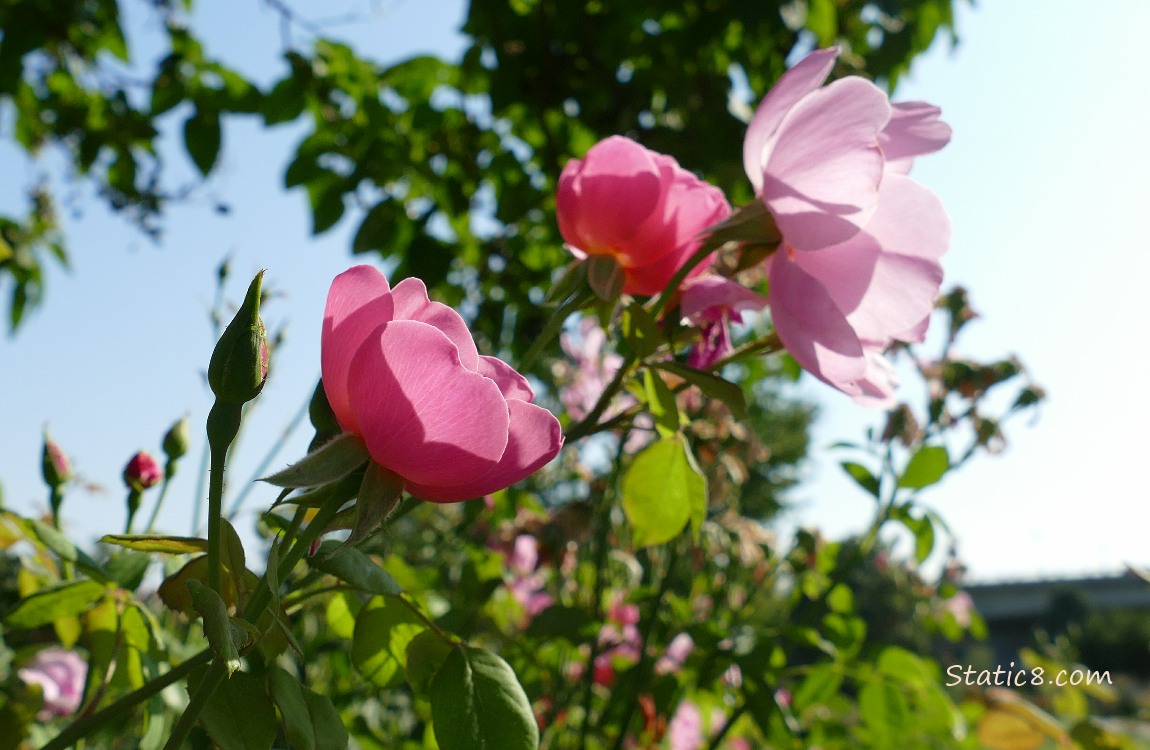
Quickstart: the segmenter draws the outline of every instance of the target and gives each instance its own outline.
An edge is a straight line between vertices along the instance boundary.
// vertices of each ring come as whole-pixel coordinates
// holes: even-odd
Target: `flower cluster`
[[[940,150],[950,139],[950,128],[939,119],[939,108],[920,102],[891,104],[886,94],[866,79],[851,75],[824,86],[839,54],[837,49],[816,50],[786,73],[762,101],[748,127],[742,155],[747,175],[781,239],[763,266],[770,287],[766,298],[708,270],[706,260],[688,272],[680,289],[682,314],[702,335],[688,362],[697,367],[710,367],[731,351],[728,323],[740,321],[743,312],[768,307],[779,339],[804,369],[864,404],[890,405],[896,380],[882,353],[895,342],[921,342],[942,278],[940,258],[950,246],[950,221],[937,196],[907,176],[915,157]],[[661,294],[683,265],[702,245],[705,234],[730,213],[720,193],[683,170],[675,161],[619,136],[593,146],[583,159],[570,162],[561,174],[557,204],[560,231],[576,257],[613,256],[626,273],[624,292],[637,295]]]

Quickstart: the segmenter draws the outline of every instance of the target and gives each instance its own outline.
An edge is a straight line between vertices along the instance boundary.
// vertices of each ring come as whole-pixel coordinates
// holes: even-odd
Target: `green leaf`
[[[168,554],[187,554],[204,553],[207,549],[207,540],[199,538],[159,535],[105,535],[99,541],[106,544],[110,544],[142,552],[156,552]]]
[[[680,424],[680,419],[675,397],[660,375],[650,369],[645,369],[644,374],[644,383],[648,407],[655,421],[658,432],[664,438],[670,438],[679,432]]]
[[[922,658],[902,648],[895,646],[888,646],[883,649],[878,658],[877,665],[880,672],[908,685],[919,685],[925,687],[932,685],[934,681],[934,676]]]
[[[910,712],[907,700],[897,687],[884,681],[872,681],[863,685],[859,692],[858,700],[859,712],[864,723],[871,732],[871,741],[868,746],[876,748],[896,747],[895,741],[908,725]]]
[[[527,635],[536,639],[544,639],[563,638],[573,643],[578,643],[584,641],[589,631],[594,632],[597,628],[594,619],[584,610],[563,605],[551,605],[533,618],[527,630]]]
[[[433,679],[430,690],[431,713],[436,739],[441,750],[538,750],[539,733],[530,704],[512,669],[499,656],[480,649],[461,646],[454,649]]]
[[[643,359],[654,353],[660,344],[661,336],[657,324],[644,307],[637,302],[633,302],[624,309],[621,320],[621,331],[624,339],[638,358]]]
[[[88,610],[105,592],[107,586],[95,581],[83,580],[58,585],[40,590],[20,600],[4,620],[6,627],[28,629],[38,627],[62,618],[74,617]]]
[[[698,529],[705,517],[707,501],[706,492],[706,480],[694,465],[684,438],[681,434],[673,438],[664,439],[650,445],[634,459],[623,482],[623,509],[632,528],[633,542],[638,547],[662,544],[676,537],[690,521]]]
[[[79,569],[97,581],[108,582],[109,576],[102,566],[75,545],[56,529],[35,519],[27,519],[6,511],[0,511],[0,515],[7,517],[19,526],[26,534],[65,561],[73,563]]]
[[[369,461],[370,456],[362,439],[351,433],[343,433],[285,469],[260,480],[279,487],[292,488],[314,487],[337,481],[349,475]]]
[[[409,683],[417,694],[426,694],[430,688],[433,678],[453,650],[453,644],[445,639],[441,634],[431,630],[425,630],[417,635],[408,645],[406,653],[406,663],[405,672]]]
[[[653,363],[653,366],[680,377],[700,389],[707,396],[725,403],[736,418],[744,418],[747,412],[745,396],[741,387],[715,374],[695,369],[673,361]]]
[[[922,446],[910,459],[898,483],[899,488],[921,489],[936,483],[940,480],[950,468],[948,455],[944,446]]]
[[[319,694],[302,685],[296,678],[280,667],[273,665],[268,674],[268,685],[272,699],[279,710],[288,743],[293,750],[346,750],[349,738],[338,712],[328,697]]]
[[[126,590],[133,591],[140,585],[152,559],[147,554],[131,551],[125,551],[114,555],[108,560],[105,566],[112,580]]]
[[[843,680],[843,675],[840,667],[829,664],[822,664],[812,668],[794,693],[792,704],[797,715],[809,708],[827,702],[838,692]]]
[[[297,76],[293,74],[277,82],[272,88],[262,99],[260,105],[260,111],[267,125],[277,124],[294,120],[301,114],[306,103],[306,90],[304,85]]]
[[[211,738],[222,750],[270,750],[277,734],[278,724],[274,707],[261,681],[246,672],[237,672],[218,686],[200,715],[200,722]]]
[[[193,115],[186,120],[184,126],[185,146],[193,162],[202,174],[206,176],[215,164],[221,147],[221,126],[218,112],[210,108],[198,107]]]
[[[308,564],[316,569],[333,576],[367,593],[377,595],[397,595],[403,590],[387,571],[360,550],[353,547],[347,548],[337,555],[332,553],[342,545],[339,541],[329,540],[322,544],[316,554],[308,559]]]
[[[835,0],[807,0],[807,15],[806,26],[816,37],[820,46],[826,47],[832,45],[836,39],[838,28],[837,8]]]
[[[878,478],[868,469],[864,466],[855,462],[847,461],[840,464],[841,468],[861,487],[876,498],[880,498],[880,484]]]
[[[361,607],[359,598],[355,593],[348,591],[338,591],[328,602],[325,608],[325,620],[329,631],[338,638],[351,640],[354,634],[355,618]]]
[[[427,625],[402,602],[392,595],[372,598],[360,612],[356,620],[351,651],[351,662],[363,676],[378,687],[385,688],[393,687],[403,682],[407,648],[412,641]]]

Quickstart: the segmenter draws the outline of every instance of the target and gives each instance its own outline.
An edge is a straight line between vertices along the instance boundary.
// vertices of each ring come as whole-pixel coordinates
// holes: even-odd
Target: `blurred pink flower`
[[[387,279],[376,268],[361,264],[335,277],[327,299],[321,345],[322,374],[326,396],[343,431],[362,436],[373,461],[402,478],[406,490],[415,497],[436,502],[454,502],[480,497],[520,481],[554,458],[563,444],[560,424],[549,411],[533,404],[534,394],[524,377],[496,357],[480,356],[465,322],[452,308],[429,300],[423,282],[411,277],[390,288]]]
[[[516,537],[511,553],[507,559],[507,565],[512,577],[507,585],[512,597],[523,607],[527,621],[552,604],[555,600],[543,590],[545,579],[543,573],[537,572],[538,558],[537,540],[531,535],[523,534]]]
[[[680,633],[673,638],[666,650],[656,663],[654,669],[656,674],[668,674],[676,672],[681,669],[694,647],[693,639],[687,633]]]
[[[614,135],[594,145],[581,160],[570,160],[560,175],[557,196],[557,217],[560,231],[570,250],[579,258],[598,255],[615,257],[625,274],[624,293],[636,295],[653,295],[661,292],[674,274],[700,246],[699,233],[727,217],[731,210],[722,192],[681,167],[673,158],[649,150],[627,138]],[[708,263],[699,263],[692,275],[702,272]]]
[[[698,750],[703,747],[704,740],[702,715],[698,707],[690,701],[684,699],[679,704],[668,726],[667,732],[668,742],[668,750]]]
[[[742,312],[763,309],[768,304],[766,298],[727,278],[716,275],[705,275],[689,281],[684,285],[681,301],[681,314],[701,329],[702,339],[692,349],[688,357],[688,365],[700,369],[706,369],[731,353],[733,349],[729,329],[730,322],[742,323]]]
[[[87,670],[87,663],[73,651],[52,647],[39,651],[28,666],[18,670],[18,677],[28,685],[37,685],[42,689],[43,705],[36,717],[41,721],[73,714],[80,706]]]
[[[569,383],[559,391],[560,400],[570,416],[577,420],[583,419],[594,407],[609,381],[614,377],[624,359],[620,355],[606,349],[606,334],[594,318],[586,317],[580,321],[578,334],[565,332],[560,335],[560,342],[564,351],[573,361],[575,366],[569,374]],[[620,399],[614,407],[615,411],[630,405],[631,401]],[[609,412],[606,417],[614,415]]]
[[[145,451],[140,451],[133,456],[125,467],[123,474],[124,481],[129,489],[139,492],[154,486],[163,479],[163,471],[155,458]]]
[[[921,341],[943,275],[939,259],[950,246],[950,220],[936,195],[906,176],[915,157],[939,150],[950,140],[950,127],[938,119],[940,109],[921,102],[890,104],[887,95],[867,80],[852,75],[822,86],[839,53],[838,49],[816,50],[786,73],[763,100],[749,126],[744,145],[744,164],[748,176],[782,233],[782,245],[768,260],[771,314],[781,341],[803,368],[864,404],[890,405],[897,380],[881,353],[895,341]]]
[[[941,602],[941,612],[952,614],[958,625],[964,628],[969,627],[976,609],[973,599],[967,591],[959,591]]]

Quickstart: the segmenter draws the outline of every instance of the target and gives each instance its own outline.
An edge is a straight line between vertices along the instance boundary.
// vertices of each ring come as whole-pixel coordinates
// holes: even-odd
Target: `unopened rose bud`
[[[184,417],[173,425],[164,436],[162,443],[162,447],[169,464],[173,464],[185,455],[188,451],[190,440],[188,417]]]
[[[163,471],[155,460],[148,452],[140,451],[134,455],[125,468],[123,474],[123,478],[128,488],[138,491],[142,491],[156,485],[163,479]]]
[[[268,348],[265,328],[259,313],[263,271],[252,280],[242,305],[219,339],[211,357],[208,369],[208,382],[218,401],[233,404],[243,404],[255,398],[263,388],[268,372]]]
[[[45,434],[42,455],[42,474],[45,482],[51,489],[56,490],[72,479],[72,470],[69,459],[57,443]]]

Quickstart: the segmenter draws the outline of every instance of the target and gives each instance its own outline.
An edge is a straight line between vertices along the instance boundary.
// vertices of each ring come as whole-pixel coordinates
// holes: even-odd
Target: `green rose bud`
[[[218,401],[223,403],[242,404],[252,400],[259,394],[266,380],[268,369],[268,350],[265,328],[259,313],[263,271],[253,279],[242,305],[221,336],[213,352],[208,369],[208,382]]]

